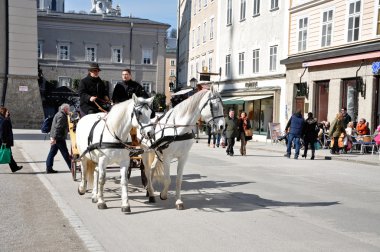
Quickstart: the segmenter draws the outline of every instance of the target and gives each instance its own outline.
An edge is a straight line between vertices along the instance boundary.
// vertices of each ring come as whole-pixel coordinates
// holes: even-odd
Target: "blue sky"
[[[172,29],[177,27],[177,6],[178,0],[117,0],[113,0],[113,7],[115,8],[118,3],[120,5],[121,9],[122,16],[129,16],[131,13],[133,17],[146,18],[155,21],[166,23],[170,25]],[[65,12],[73,10],[77,12],[83,10],[87,12],[91,9],[91,0],[65,0]]]

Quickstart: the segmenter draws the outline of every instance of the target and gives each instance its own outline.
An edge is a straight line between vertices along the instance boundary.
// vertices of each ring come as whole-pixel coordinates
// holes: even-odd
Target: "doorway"
[[[315,108],[315,115],[318,121],[327,121],[328,111],[328,106],[329,86],[329,81],[318,81],[317,83],[316,81]]]

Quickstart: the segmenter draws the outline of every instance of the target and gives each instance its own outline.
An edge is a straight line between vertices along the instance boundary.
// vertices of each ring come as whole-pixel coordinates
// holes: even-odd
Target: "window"
[[[207,4],[207,0],[204,0],[204,5],[206,8]]]
[[[201,31],[200,30],[200,26],[198,26],[197,31],[197,46],[201,45],[200,44],[200,35]]]
[[[359,38],[360,17],[361,11],[361,0],[354,0],[356,1],[351,1],[349,4],[349,9],[348,28],[347,42],[357,41]]]
[[[204,22],[203,27],[203,43],[207,42],[206,41],[207,28],[207,24],[208,23]]]
[[[244,53],[239,53],[239,75],[244,75]]]
[[[153,50],[151,49],[143,49],[142,52],[142,64],[152,64],[152,62]]]
[[[93,46],[86,46],[85,51],[85,60],[88,61],[95,62],[96,60],[96,48]]]
[[[196,7],[197,2],[195,1],[194,0],[194,4],[193,11],[194,15],[196,15],[196,11],[197,5]]]
[[[380,35],[380,0],[378,2],[378,13],[377,18],[378,16],[377,21],[377,35]]]
[[[254,0],[253,3],[253,16],[256,16],[260,14],[260,0]]]
[[[246,0],[241,0],[240,9],[240,21],[241,21],[245,20],[246,8]]]
[[[225,70],[225,75],[226,77],[230,77],[231,71],[231,55],[226,55]]]
[[[70,46],[67,44],[60,44],[58,47],[58,58],[61,60],[69,60],[70,58]]]
[[[332,45],[331,44],[332,27],[333,15],[333,10],[331,10],[323,12],[322,23],[322,35],[321,46],[323,47]]]
[[[175,73],[175,69],[170,69],[170,76],[175,76],[176,74]]]
[[[232,23],[232,0],[227,0],[227,25],[231,25]]]
[[[255,49],[257,50],[253,50],[253,73],[258,73],[259,71],[259,49]]]
[[[151,83],[149,82],[142,82],[142,87],[144,88],[145,92],[150,93],[151,93]]]
[[[59,86],[65,86],[70,87],[71,85],[71,78],[69,77],[58,77],[58,80]]]
[[[211,18],[210,21],[210,32],[209,37],[210,35],[210,40],[212,40],[214,35],[214,18]]]
[[[175,66],[175,60],[171,59],[173,60],[170,60],[170,66]]]
[[[271,0],[271,10],[274,10],[279,8],[278,4],[278,0]]]
[[[212,65],[213,61],[212,63],[212,57],[209,57],[208,62],[208,68],[209,72],[212,72]]]
[[[307,40],[307,32],[308,22],[308,18],[300,18],[298,24],[298,51],[302,51],[306,50]]]
[[[275,45],[277,46],[271,46],[270,49],[270,71],[276,71],[277,61],[277,47],[279,46]]]
[[[38,58],[42,59],[43,57],[43,42],[42,41],[38,41]]]
[[[201,10],[201,4],[202,6],[201,1],[202,0],[198,0],[198,7],[200,12]]]
[[[122,48],[116,47],[118,48],[114,47],[116,48],[112,48],[112,62],[117,63],[122,63]]]

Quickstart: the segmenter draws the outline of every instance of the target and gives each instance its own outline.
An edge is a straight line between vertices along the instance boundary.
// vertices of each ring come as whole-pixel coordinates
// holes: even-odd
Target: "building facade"
[[[46,79],[58,81],[58,86],[68,86],[76,88],[75,83],[86,75],[89,63],[95,62],[99,64],[102,71],[100,77],[105,81],[109,82],[109,91],[111,95],[117,82],[121,80],[121,71],[126,68],[130,68],[134,79],[143,85],[147,92],[165,93],[165,58],[166,50],[165,45],[166,31],[170,26],[166,24],[144,19],[111,15],[64,13],[51,13],[44,11],[38,11],[38,61]]]
[[[165,70],[165,88],[166,104],[170,106],[171,95],[173,92],[175,88],[176,81],[177,59],[177,39],[175,38],[168,38],[167,43],[166,49]]]
[[[280,62],[286,65],[287,73],[286,83],[287,95],[287,108],[293,112],[298,109],[308,112],[313,112],[319,121],[326,120],[331,122],[342,107],[346,107],[354,123],[360,118],[364,118],[368,121],[372,131],[380,123],[379,96],[379,72],[372,71],[372,65],[380,59],[380,22],[379,17],[380,1],[366,0],[336,0],[332,1],[320,0],[306,1],[292,1],[289,11],[290,15],[289,37],[289,57]]]
[[[43,120],[43,114],[41,98],[38,85],[38,65],[36,56],[37,54],[37,26],[36,1],[13,0],[11,1],[0,1],[0,14],[1,12],[0,30],[2,35],[0,39],[0,85],[1,105],[5,106],[9,109],[12,116],[13,126],[19,128],[38,128]]]

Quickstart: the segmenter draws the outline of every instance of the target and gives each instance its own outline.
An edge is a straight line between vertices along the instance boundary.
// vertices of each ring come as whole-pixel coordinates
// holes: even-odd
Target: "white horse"
[[[170,175],[170,163],[174,158],[178,158],[176,184],[176,208],[180,210],[184,209],[183,203],[181,199],[181,187],[184,167],[187,160],[189,152],[194,142],[194,132],[197,120],[201,117],[206,123],[210,124],[213,132],[222,130],[225,124],[222,101],[220,96],[212,84],[209,90],[202,90],[185,100],[169,111],[156,123],[155,132],[155,141],[150,147],[155,149],[158,156],[150,166],[154,157],[154,152],[145,152],[142,154],[143,162],[145,164],[145,173],[148,180],[147,187],[149,199],[151,203],[155,202],[154,191],[152,184],[153,175],[163,177],[164,188],[160,194],[161,200],[166,200],[169,187],[171,182]],[[152,171],[150,167],[154,167]]]
[[[82,178],[78,191],[81,195],[86,192],[87,182],[87,177],[90,180],[95,180],[92,198],[92,202],[97,203],[99,209],[106,209],[107,207],[103,197],[103,192],[106,176],[106,168],[108,164],[119,163],[121,170],[122,208],[122,212],[130,212],[130,206],[128,200],[128,193],[127,188],[128,182],[127,175],[127,171],[130,161],[130,150],[127,140],[132,127],[139,128],[143,137],[154,134],[153,127],[149,125],[152,111],[150,107],[153,101],[154,97],[147,99],[137,97],[133,94],[133,98],[127,101],[114,105],[109,113],[100,113],[87,115],[80,119],[77,125],[76,132],[76,139],[78,150],[81,156]],[[97,164],[98,172],[88,170],[93,166],[88,166],[88,161],[92,161],[93,163]]]

